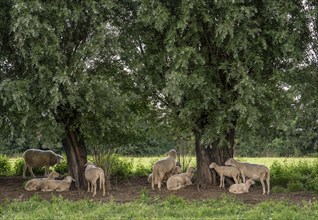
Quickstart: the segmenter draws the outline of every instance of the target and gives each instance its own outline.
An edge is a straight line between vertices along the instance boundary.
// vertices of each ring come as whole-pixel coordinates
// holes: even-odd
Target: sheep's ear
[[[72,177],[72,181],[76,182],[77,181],[73,178]]]

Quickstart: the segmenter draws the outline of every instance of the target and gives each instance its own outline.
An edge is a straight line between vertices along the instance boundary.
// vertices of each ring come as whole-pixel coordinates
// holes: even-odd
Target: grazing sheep
[[[75,178],[74,180],[71,176],[67,176],[62,180],[46,180],[42,182],[41,187],[41,191],[46,192],[55,191],[60,192],[65,191],[69,191],[70,186],[73,180],[75,183]]]
[[[96,185],[96,183],[99,178],[100,186],[100,190],[104,189],[103,190],[103,196],[105,196],[105,177],[104,170],[101,168],[97,167],[92,163],[91,162],[87,162],[84,166],[86,166],[85,171],[85,178],[88,183],[88,192],[93,192],[93,196],[97,195],[96,194],[97,183]],[[91,184],[91,188],[90,190],[90,186]]]
[[[23,173],[22,178],[26,178],[25,174],[27,167],[33,178],[35,177],[35,176],[32,169],[45,166],[45,176],[48,176],[49,168],[49,167],[61,162],[63,158],[61,155],[57,154],[50,150],[49,150],[29,149],[24,152],[22,156],[25,160],[25,164],[23,169]]]
[[[182,171],[180,166],[176,166],[175,169],[173,169],[170,173],[166,173],[163,179],[162,178],[162,183],[166,183],[169,178],[170,177],[176,174],[180,174]],[[148,177],[148,183],[152,183],[152,172]]]
[[[167,189],[170,190],[177,190],[182,188],[186,186],[186,185],[190,185],[192,184],[191,180],[194,174],[195,170],[195,168],[191,167],[189,167],[186,173],[177,174],[170,177],[167,182]]]
[[[151,183],[153,191],[156,183],[158,185],[158,189],[161,190],[161,184],[163,179],[166,174],[171,172],[176,166],[176,160],[177,154],[176,150],[173,149],[168,152],[168,157],[162,159],[156,162],[153,167],[152,178],[152,183]]]
[[[58,177],[59,177],[59,174],[57,172],[53,171],[52,171],[47,178],[42,178],[32,179],[28,181],[27,182],[25,185],[25,190],[30,191],[36,191],[41,189],[41,185],[43,181],[48,180],[53,180]]]
[[[267,194],[269,194],[270,192],[270,172],[268,168],[266,166],[262,165],[246,163],[239,162],[232,158],[229,158],[225,163],[225,165],[227,165],[235,167],[239,169],[241,173],[243,181],[244,183],[245,181],[245,177],[247,177],[254,180],[260,180],[263,190],[263,195],[265,195],[266,193],[265,185],[264,180],[266,180],[267,186]]]
[[[248,179],[245,183],[235,184],[231,185],[229,188],[229,192],[232,193],[237,194],[248,193],[249,191],[250,186],[256,183],[251,179]]]
[[[220,178],[220,188],[224,188],[224,184],[225,176],[233,178],[235,183],[238,184],[240,180],[240,172],[238,168],[234,167],[224,166],[219,166],[214,162],[210,164],[209,167],[211,169],[213,168],[219,174]]]

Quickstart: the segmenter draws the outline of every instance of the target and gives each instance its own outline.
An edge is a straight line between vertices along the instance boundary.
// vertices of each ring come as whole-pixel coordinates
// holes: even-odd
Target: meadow
[[[301,219],[318,219],[318,203],[316,199],[318,191],[318,158],[250,158],[242,157],[237,159],[253,163],[263,164],[271,168],[271,178],[272,192],[270,196],[262,196],[258,185],[248,194],[244,194],[245,197],[233,196],[215,187],[210,189],[199,196],[193,197],[198,194],[194,186],[177,193],[151,191],[147,183],[144,183],[144,177],[139,177],[139,182],[145,185],[131,185],[122,193],[122,185],[105,198],[77,197],[77,193],[73,191],[68,194],[51,194],[49,198],[43,197],[43,193],[26,194],[20,183],[0,192],[0,219],[181,219]],[[151,170],[152,164],[161,157],[127,157],[117,156],[118,165],[117,175],[127,175],[127,179],[147,175]],[[21,158],[8,158],[10,165],[20,164]],[[195,165],[195,157],[187,158],[187,163]],[[9,189],[15,197],[1,198],[5,194],[9,195]],[[118,201],[118,194],[123,194],[122,201]],[[217,198],[212,196],[216,193],[221,196]],[[130,201],[124,199],[131,195]],[[202,197],[208,192],[209,196]]]

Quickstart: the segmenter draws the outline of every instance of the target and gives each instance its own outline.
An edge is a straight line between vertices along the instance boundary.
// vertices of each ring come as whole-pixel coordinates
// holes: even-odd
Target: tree
[[[288,94],[286,80],[290,74],[296,71],[298,66],[304,59],[309,33],[305,7],[301,1],[293,1],[285,2],[269,1],[265,2],[259,1],[189,1],[141,1],[134,18],[136,30],[131,32],[136,42],[139,65],[135,72],[136,76],[143,79],[139,82],[145,87],[154,104],[167,111],[165,116],[177,122],[179,126],[191,129],[195,138],[198,176],[199,184],[203,185],[216,182],[215,175],[212,175],[207,166],[213,161],[219,164],[224,164],[225,160],[233,156],[233,148],[237,134],[242,139],[250,136],[266,136],[283,124],[285,113],[289,107],[291,100]]]
[[[106,147],[121,139],[126,140],[125,136],[130,127],[130,118],[133,118],[133,113],[129,107],[129,103],[133,103],[136,98],[133,93],[124,94],[120,88],[120,84],[114,79],[119,76],[124,77],[126,72],[118,57],[116,37],[116,30],[111,24],[111,13],[112,1],[56,1],[52,2],[44,1],[31,1],[14,0],[1,2],[1,32],[0,53],[1,74],[0,91],[1,95],[0,102],[3,112],[1,116],[1,135],[8,137],[22,137],[26,135],[31,136],[35,143],[40,141],[54,145],[61,141],[67,156],[69,174],[75,178],[78,187],[85,187],[84,172],[84,165],[87,160],[87,145],[102,144]]]

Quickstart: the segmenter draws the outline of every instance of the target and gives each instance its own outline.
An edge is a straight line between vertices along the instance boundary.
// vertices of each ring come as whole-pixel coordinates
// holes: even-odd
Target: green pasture
[[[112,201],[108,203],[102,203],[89,200],[69,201],[60,197],[53,198],[52,201],[41,200],[36,196],[26,201],[20,202],[21,201],[5,202],[0,205],[0,219],[86,219],[180,219],[273,219],[277,219],[281,220],[288,219],[304,219],[309,220],[314,219],[318,219],[318,202],[305,202],[301,204],[293,204],[283,201],[275,202],[271,201],[263,202],[259,204],[245,204],[234,198],[226,197],[218,200],[214,199],[202,201],[187,201],[179,197],[173,196],[167,198],[163,200],[149,197],[146,191],[141,194],[139,199],[133,202],[121,203],[116,203]]]

